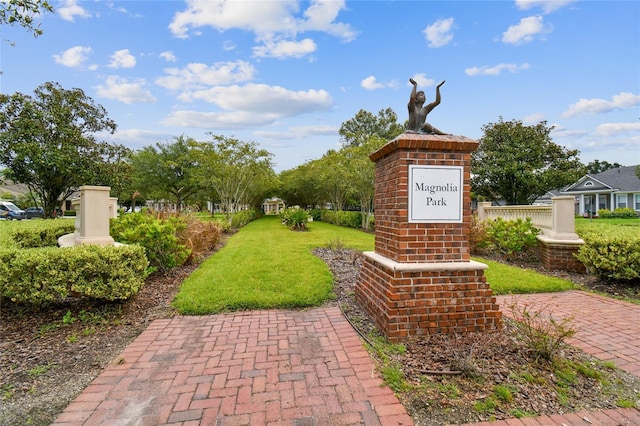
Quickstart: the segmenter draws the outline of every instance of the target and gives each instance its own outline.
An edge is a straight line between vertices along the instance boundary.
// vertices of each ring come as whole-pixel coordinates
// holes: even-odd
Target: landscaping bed
[[[72,300],[35,311],[4,302],[0,307],[0,425],[46,425],[53,421],[59,412],[132,341],[155,319],[176,315],[170,305],[182,282],[197,266],[190,265],[178,268],[166,275],[158,274],[150,277],[141,291],[126,302],[101,303],[84,300]],[[549,413],[579,409],[615,408],[621,397],[607,397],[600,385],[581,376],[575,379],[572,390],[563,404],[557,404],[557,387],[540,384],[543,372],[531,371],[531,362],[516,346],[508,332],[494,335],[471,335],[457,342],[446,336],[438,336],[408,344],[405,351],[399,351],[388,359],[378,354],[377,360],[383,368],[389,363],[400,363],[407,382],[399,382],[398,395],[418,424],[438,424],[457,423],[486,418],[512,417],[514,413]],[[353,287],[361,262],[361,254],[352,251],[320,249],[315,251],[330,267],[334,275],[336,298],[325,305],[342,307],[351,322],[378,348],[377,330],[353,299]],[[562,357],[575,363],[585,363],[632,393],[640,387],[640,379],[599,364],[576,350],[566,347],[562,352]],[[479,357],[476,362],[480,376],[473,377],[436,374],[426,375],[423,370],[447,370],[446,360],[467,359],[469,351],[474,349]],[[517,384],[507,388],[513,398],[508,405],[499,398],[508,398],[505,391],[496,396],[496,384],[503,384],[515,372],[529,372],[534,381],[525,374],[519,374]],[[615,292],[640,299],[637,289],[608,286],[586,280],[579,285],[592,285],[601,291],[606,288],[615,288]],[[485,406],[475,407],[477,400],[485,400]],[[491,399],[499,404],[491,410]],[[411,388],[402,388],[407,383],[416,386]]]

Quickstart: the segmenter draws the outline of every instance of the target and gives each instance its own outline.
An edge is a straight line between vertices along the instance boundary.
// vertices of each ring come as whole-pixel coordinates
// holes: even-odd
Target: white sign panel
[[[460,223],[464,220],[462,216],[463,194],[463,167],[409,165],[408,211],[409,217],[407,222],[414,223]]]

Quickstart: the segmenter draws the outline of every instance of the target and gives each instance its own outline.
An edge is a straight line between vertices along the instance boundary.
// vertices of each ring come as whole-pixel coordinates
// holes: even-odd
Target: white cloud
[[[640,130],[640,123],[622,123],[605,123],[598,126],[595,131],[595,135],[600,136],[604,136],[608,137],[612,136],[621,135],[631,134],[636,136],[637,141]]]
[[[166,75],[157,79],[155,83],[163,87],[173,90],[189,90],[200,89],[210,86],[222,85],[248,81],[253,80],[255,69],[250,63],[243,61],[234,61],[232,62],[222,62],[216,63],[210,66],[200,63],[192,63],[183,68],[168,68],[164,70]]]
[[[534,113],[524,117],[522,120],[523,124],[528,125],[534,125],[546,120],[543,113]]]
[[[327,111],[331,106],[333,101],[330,95],[323,90],[291,91],[279,86],[270,86],[262,84],[248,84],[244,86],[213,87],[209,89],[190,92],[181,96],[181,100],[201,100],[214,104],[227,111],[242,111],[260,117],[268,116],[276,118],[294,116],[317,111]]]
[[[267,139],[288,140],[297,140],[304,139],[311,136],[326,135],[337,135],[339,130],[337,127],[328,125],[312,125],[308,126],[295,126],[291,127],[286,131],[266,131],[262,130],[253,132],[254,136]]]
[[[56,63],[69,67],[75,68],[80,67],[88,60],[89,56],[92,52],[92,50],[90,47],[82,46],[76,46],[71,48],[70,48],[60,54],[54,54],[53,57]]]
[[[611,101],[597,98],[591,99],[579,99],[579,101],[569,106],[569,109],[562,114],[563,117],[571,117],[586,114],[597,114],[610,112],[616,110],[622,110],[635,107],[640,105],[640,96],[629,92],[622,92],[619,94],[613,96]]]
[[[502,34],[502,42],[516,45],[532,41],[537,36],[541,36],[552,31],[551,25],[545,25],[542,16],[530,16],[532,17],[522,18],[518,24],[510,27]]]
[[[356,33],[348,24],[336,21],[338,15],[345,7],[344,1],[328,0],[312,0],[308,8],[300,14],[299,3],[294,1],[263,1],[255,2],[233,1],[217,2],[193,0],[186,0],[186,9],[175,14],[168,28],[176,37],[185,38],[204,27],[209,27],[222,31],[233,29],[239,29],[254,33],[257,42],[263,43],[256,50],[257,56],[269,56],[282,57],[289,52],[296,58],[315,50],[315,44],[309,38],[299,42],[295,40],[297,35],[309,31],[317,31],[327,33],[348,42],[356,38]],[[279,49],[275,55],[270,47]]]
[[[504,71],[511,73],[516,73],[520,71],[529,69],[530,65],[527,63],[523,63],[519,65],[515,64],[509,64],[501,63],[491,67],[487,66],[477,67],[473,67],[465,69],[465,73],[470,76],[488,75],[493,76],[500,75]]]
[[[246,112],[239,111],[233,112],[204,112],[185,110],[180,110],[173,112],[162,121],[162,124],[169,126],[188,127],[194,127],[207,129],[226,130],[233,130],[259,127],[274,122],[279,116],[271,114],[256,115]]]
[[[517,8],[521,10],[527,10],[535,7],[539,7],[547,14],[559,9],[567,5],[575,2],[577,0],[516,0],[515,3]]]
[[[176,62],[177,59],[175,55],[172,51],[164,51],[166,52],[161,52],[159,55],[160,58],[164,59],[168,62]]]
[[[146,87],[146,81],[143,79],[132,81],[116,76],[108,76],[104,85],[100,85],[96,86],[96,91],[99,97],[110,99],[117,100],[126,104],[141,103],[155,103],[157,100]]]
[[[414,74],[412,78],[417,83],[419,87],[429,87],[434,85],[435,81],[434,79],[427,78],[425,73],[419,73],[418,74]]]
[[[56,13],[63,19],[69,21],[74,22],[76,17],[83,18],[88,18],[92,15],[83,8],[77,4],[77,0],[64,0],[61,7],[56,8]]]
[[[314,41],[308,38],[300,41],[288,41],[284,40],[276,42],[268,40],[263,46],[257,46],[253,48],[254,54],[257,57],[272,57],[277,58],[298,57],[302,57],[315,51],[317,47]]]
[[[108,66],[110,68],[131,68],[135,67],[136,63],[136,58],[130,53],[128,49],[123,49],[115,52],[111,55],[111,61]]]
[[[397,83],[393,80],[385,83],[378,82],[375,76],[369,76],[361,81],[360,85],[367,90],[371,91],[383,88],[390,87],[396,87]]]
[[[438,48],[447,45],[453,38],[451,31],[453,27],[454,19],[452,18],[448,18],[446,19],[441,19],[426,27],[423,31],[428,42],[428,46]]]

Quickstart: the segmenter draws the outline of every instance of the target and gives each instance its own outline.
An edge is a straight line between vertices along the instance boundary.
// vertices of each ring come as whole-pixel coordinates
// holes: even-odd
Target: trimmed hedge
[[[108,300],[126,299],[137,293],[142,287],[147,274],[148,262],[143,248],[138,246],[112,246],[102,247],[91,245],[63,248],[50,247],[29,249],[0,249],[0,296],[10,299],[15,302],[23,302],[38,304],[63,300],[70,295]]]
[[[602,209],[598,210],[598,217],[603,218],[637,218],[638,216],[634,210],[629,208],[617,208],[613,211],[606,209]]]
[[[322,210],[321,215],[321,221],[324,222],[329,223],[340,226],[354,228],[362,228],[362,216],[360,212],[352,211],[344,211]]]
[[[57,246],[57,242],[58,238],[66,234],[75,232],[75,222],[66,220],[64,221],[57,221],[52,224],[51,221],[41,221],[42,226],[16,229],[10,234],[17,247],[22,248],[31,248]]]
[[[640,278],[640,233],[636,232],[612,231],[612,229],[600,229],[593,227],[581,232],[580,236],[585,242],[576,256],[585,266],[589,272],[606,280],[631,280]]]

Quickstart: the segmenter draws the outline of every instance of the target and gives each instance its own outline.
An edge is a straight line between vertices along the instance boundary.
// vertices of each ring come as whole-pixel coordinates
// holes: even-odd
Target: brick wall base
[[[356,299],[390,341],[396,342],[423,335],[440,333],[451,334],[500,329],[501,324],[501,313],[484,274],[485,265],[477,262],[433,263],[407,264],[397,263],[373,252],[367,252],[355,288]]]
[[[548,270],[561,270],[578,273],[586,273],[586,269],[583,263],[578,260],[574,255],[578,252],[582,244],[572,244],[546,240],[543,238],[538,238],[538,251],[541,262],[544,268]]]

